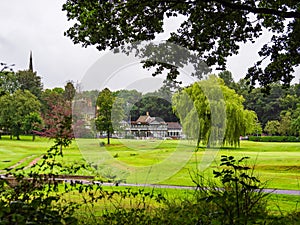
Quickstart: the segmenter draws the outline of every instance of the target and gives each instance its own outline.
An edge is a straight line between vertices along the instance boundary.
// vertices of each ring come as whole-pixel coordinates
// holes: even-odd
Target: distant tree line
[[[75,89],[74,85],[71,81],[67,82],[64,88],[43,89],[43,85],[40,76],[35,72],[30,69],[16,72],[7,68],[0,70],[0,134],[8,134],[19,139],[21,134],[32,134],[34,139],[36,134],[52,138],[60,136],[72,136],[72,120],[75,127],[84,127],[84,121],[80,118],[72,117],[72,101],[75,95]],[[258,135],[263,132],[269,135],[288,135],[300,136],[300,84],[294,84],[287,88],[279,83],[272,84],[269,94],[264,93],[263,89],[259,87],[253,89],[244,78],[235,82],[230,71],[225,71],[218,74],[218,77],[223,80],[220,84],[223,88],[227,101],[232,100],[234,96],[242,96],[244,100],[236,100],[242,103],[245,110],[255,112],[256,123],[251,125],[252,129],[248,134]],[[85,91],[77,94],[77,100],[82,98],[90,99],[91,106],[97,115],[102,112],[98,111],[107,108],[112,108],[113,102],[117,101],[119,106],[118,111],[122,111],[120,119],[128,122],[137,120],[140,115],[145,115],[148,111],[152,117],[161,117],[164,121],[171,122],[181,122],[185,127],[190,125],[184,123],[174,108],[175,103],[178,107],[179,102],[174,102],[174,90],[165,84],[155,92],[144,94],[135,90],[121,90],[104,94],[100,96],[99,91]],[[106,130],[104,120],[112,121],[108,117],[100,119],[98,115],[96,122],[95,131],[105,131],[113,132],[112,128]],[[201,98],[201,93],[190,86],[190,97],[195,100]],[[207,130],[197,137],[203,139]],[[102,102],[112,102],[106,106],[101,106]],[[237,140],[231,138],[229,142],[236,143]],[[226,121],[230,121],[228,117]]]
[[[263,132],[269,135],[284,135],[291,136],[289,135],[300,136],[300,85],[298,82],[287,87],[278,82],[271,84],[269,93],[265,93],[261,87],[257,87],[250,90],[250,85],[247,84],[247,80],[241,79],[237,82],[233,81],[232,74],[228,71],[226,71],[219,74],[219,75],[224,81],[226,85],[234,90],[245,98],[244,105],[245,108],[256,112],[258,119],[261,124]]]
[[[242,79],[237,82],[234,81],[232,75],[229,71],[225,71],[218,74],[219,79],[215,78],[214,84],[204,80],[204,86],[211,87],[210,91],[203,92],[200,85],[196,83],[180,90],[187,93],[188,99],[186,99],[173,89],[165,85],[156,91],[151,93],[144,94],[135,90],[121,90],[113,92],[108,89],[97,91],[86,91],[78,94],[77,98],[87,98],[92,99],[91,104],[97,115],[95,122],[95,131],[113,134],[114,131],[111,116],[112,110],[117,110],[120,115],[119,121],[129,122],[137,120],[139,116],[144,115],[148,112],[154,117],[160,117],[167,122],[180,122],[189,136],[198,139],[198,144],[207,142],[212,133],[217,132],[220,138],[224,133],[224,139],[218,141],[237,146],[241,135],[260,135],[264,133],[271,135],[299,136],[300,120],[300,84],[295,84],[288,88],[284,88],[281,84],[277,83],[271,85],[270,93],[265,93],[263,89],[259,87],[254,88],[247,84],[246,80]],[[221,128],[222,123],[213,125],[211,119],[211,114],[209,111],[215,102],[221,105],[219,98],[214,91],[215,85],[221,87],[226,115],[223,119],[226,124],[226,129]],[[212,95],[213,102],[208,102],[206,94]],[[180,116],[179,110],[186,110],[185,117]],[[188,100],[193,102],[192,108],[188,104]]]
[[[71,115],[71,102],[75,94],[75,89],[73,83],[70,81],[66,84],[64,88],[45,89],[44,91],[40,76],[30,68],[26,70],[15,72],[10,68],[4,66],[0,72],[0,134],[9,134],[12,139],[14,135],[19,140],[21,134],[32,134],[34,139],[36,134],[37,134],[53,138],[58,135],[65,135],[72,136],[71,126],[72,122]],[[66,124],[67,118],[69,118],[68,124]]]
[[[85,111],[84,107],[79,106],[83,99],[86,99],[85,103],[95,109],[96,119],[89,122],[85,121],[88,112],[77,116],[76,120],[81,126],[76,129],[78,136],[86,136],[87,133],[92,134],[87,130],[82,130],[82,127],[88,127],[92,128],[92,122],[95,126],[95,131],[107,136],[108,140],[107,143],[110,144],[109,138],[115,131],[122,130],[122,124],[130,125],[131,121],[136,121],[142,115],[146,115],[148,111],[150,116],[162,118],[166,122],[180,122],[187,137],[198,140],[198,147],[201,144],[207,145],[226,144],[238,146],[241,135],[251,134],[255,133],[260,126],[258,122],[256,113],[252,110],[246,110],[243,104],[244,98],[234,90],[228,87],[222,79],[212,75],[208,80],[204,80],[181,89],[170,88],[167,83],[155,92],[143,94],[135,90],[121,90],[113,92],[106,88],[100,91],[98,95],[96,91],[87,91],[80,93],[76,96],[75,102],[76,108],[80,111]],[[213,141],[208,141],[213,136],[215,137]],[[206,88],[206,93],[201,89]]]

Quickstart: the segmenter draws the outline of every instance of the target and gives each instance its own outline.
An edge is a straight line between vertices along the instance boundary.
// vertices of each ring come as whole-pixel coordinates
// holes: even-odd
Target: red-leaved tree
[[[36,131],[35,133],[41,136],[47,137],[54,140],[55,143],[60,146],[60,152],[62,155],[62,148],[69,146],[71,142],[74,137],[72,126],[72,113],[71,102],[61,99],[60,98],[59,102],[57,98],[55,102],[53,102],[51,97],[45,99],[48,106],[43,115],[44,123],[45,127],[42,132]]]

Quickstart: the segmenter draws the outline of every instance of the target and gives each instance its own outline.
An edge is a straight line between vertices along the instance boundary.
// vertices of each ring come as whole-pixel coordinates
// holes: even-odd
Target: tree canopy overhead
[[[172,18],[183,15],[184,19],[176,31],[170,34],[168,41],[194,51],[210,66],[215,65],[224,70],[226,66],[227,57],[238,53],[240,43],[253,42],[262,35],[264,29],[273,33],[270,41],[266,43],[258,53],[261,59],[248,69],[247,77],[253,86],[257,82],[266,87],[272,82],[280,81],[284,84],[289,84],[293,77],[294,68],[298,66],[300,62],[300,4],[298,0],[288,0],[284,1],[272,0],[193,0],[189,1],[181,0],[156,1],[134,0],[108,0],[104,1],[92,0],[67,0],[63,7],[69,20],[74,20],[74,24],[66,31],[65,35],[71,38],[74,43],[80,43],[84,46],[95,45],[99,50],[112,49],[128,43],[155,39],[158,34],[164,32],[163,26],[165,17]],[[268,63],[266,67],[261,66],[264,60]]]

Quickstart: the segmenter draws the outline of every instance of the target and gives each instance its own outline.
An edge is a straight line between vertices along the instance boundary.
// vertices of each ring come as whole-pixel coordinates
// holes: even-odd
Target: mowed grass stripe
[[[271,143],[259,142],[241,141],[241,147],[236,149],[231,147],[222,148],[219,152],[215,160],[208,169],[203,172],[209,177],[212,177],[212,170],[216,169],[219,163],[221,155],[232,155],[238,158],[245,156],[250,156],[249,165],[255,165],[255,172],[262,181],[268,182],[268,187],[272,188],[300,190],[300,143]],[[178,146],[177,151],[194,151],[190,142],[182,142],[178,145],[178,141],[172,140],[160,141],[162,140],[152,141],[119,140],[113,139],[110,146],[100,147],[99,143],[106,140],[100,140],[80,139],[77,144],[75,140],[70,147],[64,150],[64,157],[61,161],[66,164],[69,164],[86,159],[91,159],[99,157],[104,150],[112,159],[111,164],[117,167],[145,167],[157,164],[169,158]],[[54,143],[44,138],[37,138],[37,141],[32,142],[30,137],[21,137],[22,141],[10,140],[4,137],[0,142],[0,170],[13,165],[25,158],[33,155],[37,157],[43,154]],[[186,165],[166,180],[160,182],[161,184],[182,185],[193,185],[189,174],[195,171],[205,151],[201,150],[194,154]],[[29,164],[31,160],[28,160],[22,165]],[[167,165],[163,169],[168,170]]]
[[[48,148],[53,144],[53,142],[48,140],[48,139],[36,137],[36,141],[33,142],[31,136],[23,136],[22,135],[21,140],[10,140],[8,136],[2,136],[2,139],[0,141],[0,170],[16,165],[20,161],[24,160],[18,167],[22,166],[26,166],[34,157],[37,157],[45,153]]]

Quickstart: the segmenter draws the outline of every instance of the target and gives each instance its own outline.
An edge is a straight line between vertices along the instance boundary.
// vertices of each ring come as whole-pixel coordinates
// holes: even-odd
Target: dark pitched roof
[[[140,116],[136,121],[136,123],[149,123],[150,122],[149,119],[150,121],[150,116],[146,115],[147,116]]]
[[[182,125],[181,127],[180,123],[176,122],[167,122],[168,126],[168,129],[182,129]]]

